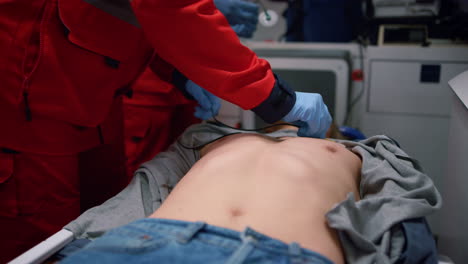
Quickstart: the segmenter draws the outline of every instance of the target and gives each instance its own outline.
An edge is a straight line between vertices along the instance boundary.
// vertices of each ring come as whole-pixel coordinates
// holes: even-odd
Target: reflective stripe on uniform
[[[88,3],[126,22],[140,28],[140,25],[134,13],[130,4],[131,0],[82,0]]]

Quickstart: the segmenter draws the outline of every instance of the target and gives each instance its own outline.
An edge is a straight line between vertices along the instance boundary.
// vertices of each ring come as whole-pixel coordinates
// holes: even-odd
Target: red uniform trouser
[[[64,226],[79,216],[81,212],[91,207],[98,205],[116,194],[129,182],[125,175],[125,164],[123,140],[123,127],[122,104],[120,98],[114,102],[110,113],[100,128],[103,139],[103,144],[79,153],[68,155],[46,155],[23,152],[16,152],[0,147],[0,264],[12,259],[58,231]]]
[[[61,156],[52,156],[24,153],[16,153],[3,149],[0,154],[0,263],[4,263],[14,258],[61,229],[65,225],[80,214],[80,198],[78,172],[78,162],[77,155]]]

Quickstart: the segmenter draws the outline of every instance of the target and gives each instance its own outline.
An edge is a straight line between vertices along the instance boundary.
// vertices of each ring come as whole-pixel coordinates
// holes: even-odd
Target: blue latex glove
[[[251,38],[253,35],[256,29],[256,27],[251,26],[243,24],[238,24],[230,26],[239,37],[247,38]]]
[[[366,137],[362,132],[357,129],[350,127],[346,126],[342,126],[338,128],[342,135],[349,138],[352,140],[361,140],[366,139]]]
[[[216,6],[223,14],[227,19],[229,23],[238,36],[247,38],[252,37],[258,23],[259,7],[258,5],[254,3],[241,0],[213,0]]]
[[[324,138],[328,129],[329,129],[332,120],[327,107],[324,103],[321,95],[314,93],[308,93],[296,92],[296,102],[292,109],[283,119],[284,121],[296,124],[300,126],[298,133],[299,136],[319,138]]]
[[[200,104],[196,107],[194,115],[198,118],[203,119],[201,120],[206,120],[218,114],[219,110],[221,106],[220,99],[206,90],[202,88],[189,79],[185,85],[186,91]]]

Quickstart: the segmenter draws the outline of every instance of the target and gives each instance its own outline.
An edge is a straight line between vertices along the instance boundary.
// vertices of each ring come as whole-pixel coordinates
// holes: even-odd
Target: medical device
[[[271,19],[271,17],[268,11],[269,11],[265,6],[263,2],[261,1],[263,0],[256,0],[255,2],[259,4],[263,10],[263,13],[265,17],[266,21],[270,21]],[[262,14],[259,15],[262,16]]]
[[[374,17],[378,18],[389,17],[413,17],[436,16],[439,14],[439,7],[440,5],[439,0],[372,0],[375,11]]]
[[[378,45],[384,45],[388,44],[392,45],[405,44],[410,44],[421,45],[425,46],[429,44],[428,37],[428,33],[427,26],[423,25],[400,25],[386,24],[380,26],[379,31],[378,41]]]
[[[426,46],[431,44],[431,39],[444,39],[448,41],[467,42],[468,22],[468,5],[466,0],[366,0],[364,7],[367,21],[365,31],[362,33],[367,36],[372,44],[377,44],[379,36],[382,37],[382,32],[388,30],[388,37],[395,39],[396,37],[399,42],[418,42]],[[424,38],[430,39],[426,42]]]

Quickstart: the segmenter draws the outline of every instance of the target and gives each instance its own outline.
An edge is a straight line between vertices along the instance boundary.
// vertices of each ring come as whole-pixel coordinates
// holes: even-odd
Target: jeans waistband
[[[257,248],[265,250],[293,256],[298,256],[309,257],[314,259],[318,259],[324,263],[332,263],[329,259],[322,255],[313,251],[307,249],[301,248],[299,244],[295,242],[287,244],[279,240],[275,239],[256,231],[247,226],[242,232],[226,228],[210,225],[204,222],[191,222],[178,220],[154,218],[146,218],[135,221],[134,227],[142,228],[147,232],[156,232],[159,234],[171,235],[178,243],[187,243],[196,238],[207,241],[222,247],[229,247],[234,248],[239,247],[239,243],[248,241]]]

